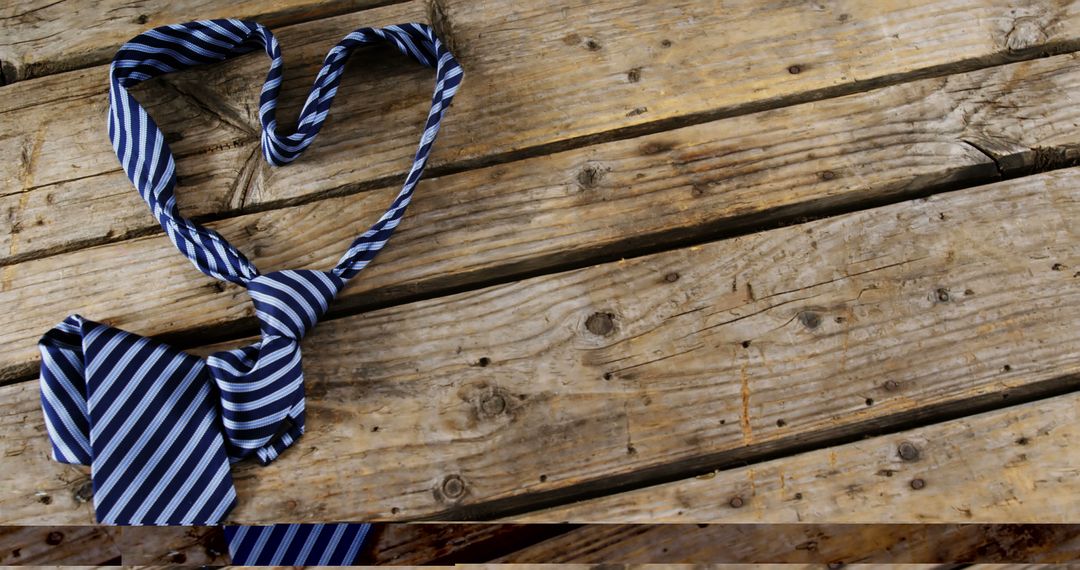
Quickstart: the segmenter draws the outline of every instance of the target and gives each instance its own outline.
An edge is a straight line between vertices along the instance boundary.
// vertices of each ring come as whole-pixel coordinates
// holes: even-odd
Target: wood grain
[[[304,342],[309,431],[288,454],[267,467],[239,464],[233,471],[241,501],[230,517],[240,523],[437,518],[493,516],[510,508],[529,508],[543,492],[568,499],[590,487],[633,482],[644,469],[690,470],[889,426],[959,402],[996,400],[1044,385],[1064,386],[1080,373],[1077,312],[1059,310],[1080,302],[1077,285],[1080,169],[1066,169],[712,243],[380,310],[322,323]],[[49,460],[34,383],[1,387],[0,445],[7,465],[0,483],[0,510],[6,522],[89,521],[89,509],[70,498],[83,473]],[[993,511],[972,504],[972,520],[1060,518],[1041,491],[1010,486],[1021,500]],[[968,521],[967,511],[927,509],[928,516],[947,523]],[[803,513],[806,522],[831,522],[843,512]],[[55,495],[49,505],[38,502],[41,493]],[[741,516],[758,517],[756,508],[745,508]]]
[[[517,551],[573,528],[562,525],[463,524],[442,524],[438,523],[412,524],[376,524],[372,531],[371,541],[361,554],[358,564],[391,565],[395,566],[408,565],[452,564],[487,562],[508,553]]]
[[[1060,127],[1080,119],[1069,95],[1080,89],[1080,56],[1066,55],[743,116],[427,180],[388,249],[336,300],[335,311],[348,311],[534,272],[704,236],[927,191],[949,184],[969,184],[998,177],[996,162],[1008,174],[1020,173],[1050,156],[1074,157],[1080,154],[1080,131]],[[253,309],[243,288],[224,286],[196,272],[163,235],[157,235],[0,267],[0,303],[20,309],[0,315],[0,380],[36,374],[36,339],[72,311],[143,334],[156,335],[186,331],[192,336],[253,329]],[[292,267],[330,267],[359,230],[378,217],[397,189],[384,189],[228,219],[212,224],[265,270]],[[139,283],[153,275],[156,287],[115,287],[115,283]]]
[[[409,565],[497,563],[504,564],[549,563],[771,563],[878,564],[1009,562],[1067,563],[1080,557],[1080,525],[921,524],[823,525],[810,524],[638,525],[601,525],[417,524],[376,524],[357,564],[364,565]],[[171,527],[125,527],[119,544],[125,566],[176,563],[195,564],[228,564],[227,554],[208,557],[205,551],[208,537],[222,537],[219,529]]]
[[[164,527],[142,526],[140,527],[123,527],[117,542],[125,566],[161,565],[218,566],[231,563],[227,544],[223,530],[219,527]]]
[[[453,171],[644,131],[654,131],[770,106],[868,88],[929,73],[939,74],[1080,46],[1080,2],[1030,1],[1020,8],[1005,0],[848,1],[823,5],[790,2],[762,5],[757,1],[648,3],[557,1],[526,8],[511,0],[439,2],[437,23],[466,69],[465,81],[430,159],[434,171]],[[258,53],[221,65],[173,75],[146,87],[148,100],[179,90],[188,106],[207,116],[208,124],[193,127],[169,108],[151,105],[149,111],[171,138],[182,137],[186,154],[197,156],[177,167],[184,180],[180,204],[188,215],[219,217],[383,185],[402,177],[416,148],[430,96],[431,72],[382,52],[363,52],[344,78],[328,124],[301,162],[290,168],[271,168],[252,152],[251,140],[258,131],[257,98],[268,62]],[[107,72],[105,67],[6,86],[5,120],[0,122],[0,142],[22,159],[0,163],[0,179],[8,183],[7,200],[0,205],[0,236],[18,228],[18,239],[7,244],[5,260],[30,258],[156,230],[155,224],[120,170],[102,126]],[[279,34],[287,59],[281,114],[283,125],[307,96],[311,78],[330,45],[355,27],[429,18],[427,3],[411,2],[282,28]],[[84,202],[87,195],[96,196],[92,205],[65,211],[51,205]],[[246,132],[243,136],[214,126],[223,121]],[[785,127],[793,132],[809,122],[800,120]],[[235,144],[248,152],[220,154]]]
[[[229,18],[252,19],[270,27],[331,16],[387,2],[376,0],[338,0],[334,2],[321,2],[314,0],[245,0],[241,1],[197,0],[180,3],[163,0],[135,0],[73,1],[32,0],[6,3],[0,7],[0,19],[5,33],[0,37],[0,72],[7,83],[108,62],[115,50],[126,41],[141,32],[153,27],[199,19]]]
[[[1075,449],[1080,436],[1075,414],[1080,405],[1080,394],[1075,393],[958,420],[676,482],[556,508],[520,518],[527,521],[574,520],[634,522],[663,522],[688,521],[777,523],[822,520],[855,523],[888,520],[900,523],[957,521],[982,522],[1071,522],[1080,514],[1080,470]],[[905,459],[901,447],[907,444],[916,450],[917,457]]]
[[[765,525],[751,524],[692,525],[676,524],[644,525],[598,525],[585,526],[489,561],[510,564],[538,563],[751,563],[886,564],[1004,562],[1065,563],[1075,561],[1080,554],[1080,528],[1075,525],[878,524],[856,525],[774,524]]]
[[[41,526],[13,527],[0,526],[0,565],[19,567],[27,565],[47,565],[52,564],[75,565],[97,565],[106,564],[120,558],[121,552],[117,544],[119,530],[99,527],[76,527],[70,526],[48,527]]]

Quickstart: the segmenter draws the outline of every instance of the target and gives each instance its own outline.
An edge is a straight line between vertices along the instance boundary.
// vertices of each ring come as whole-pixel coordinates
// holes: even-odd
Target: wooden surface
[[[296,460],[233,469],[241,504],[230,516],[242,522],[486,516],[517,507],[533,493],[581,493],[623,475],[631,481],[645,470],[692,470],[925,416],[1001,399],[1003,395],[1072,384],[1077,372],[1075,329],[1080,315],[1056,308],[1078,302],[1073,273],[1054,268],[1080,266],[1076,229],[1078,169],[1067,169],[727,240],[323,322],[304,342],[310,416],[304,441],[292,453]],[[81,480],[75,468],[48,461],[33,383],[5,387],[4,445],[12,469],[0,503],[9,520],[87,521],[90,510],[75,503],[69,490]],[[1046,514],[1034,496],[1007,515],[1037,521]],[[462,494],[449,498],[441,491],[451,479],[464,483]],[[734,521],[759,519],[752,507],[730,517]],[[58,495],[47,506],[38,501],[41,492]],[[951,511],[952,521],[968,518],[959,511]]]
[[[750,525],[588,525],[492,560],[499,563],[743,563],[892,564],[1019,561],[1050,563],[1074,562],[1080,554],[1080,539],[1073,525],[826,525],[802,524]]]
[[[322,5],[294,1],[244,3],[231,9],[272,23],[288,57],[282,119],[301,103],[326,49],[352,28],[412,20],[431,21],[467,71],[412,209],[389,247],[348,289],[304,343],[309,425],[303,440],[268,468],[242,463],[233,471],[241,498],[235,522],[439,519],[782,522],[1065,522],[1078,520],[1075,413],[1080,378],[1079,301],[1080,139],[1075,99],[1080,83],[1080,2],[969,0],[675,3],[463,1],[354,2]],[[115,7],[122,17],[99,19],[72,6],[28,5],[1,16],[17,31],[0,41],[6,84],[0,91],[0,276],[0,359],[0,524],[86,524],[92,521],[87,469],[49,461],[36,384],[36,338],[71,311],[202,353],[251,341],[256,326],[247,292],[203,278],[170,246],[119,169],[102,128],[108,53],[138,29],[182,16],[175,6],[149,1]],[[265,269],[328,266],[389,201],[414,149],[431,86],[430,72],[376,48],[351,62],[326,129],[300,163],[272,170],[258,157],[255,102],[267,61],[258,54],[151,82],[138,92],[178,153],[181,208],[222,232]],[[63,41],[41,39],[75,21],[94,21]],[[896,459],[901,435],[921,451],[918,461]],[[204,0],[201,18],[225,8]]]
[[[56,2],[49,0],[5,2],[0,8],[0,16],[5,32],[0,39],[0,72],[4,81],[9,83],[25,79],[107,62],[122,43],[148,28],[196,19],[230,18],[251,19],[271,27],[287,22],[324,17],[381,3],[377,0],[336,0],[332,2],[320,2],[313,0],[250,0],[226,2],[219,0],[186,0],[180,3],[163,0],[72,2]]]
[[[1080,393],[1045,400],[943,423],[708,475],[562,507],[531,515],[537,520],[568,520],[654,522],[752,520],[760,522],[788,522],[820,520],[860,523],[887,520],[899,522],[937,522],[964,519],[973,522],[1032,520],[1059,523],[1072,522],[1080,510],[1080,469],[1072,453],[1080,439],[1076,413],[1080,406]]]
[[[865,88],[930,73],[940,74],[1041,51],[1060,51],[1080,40],[1080,3],[1036,2],[1021,10],[991,0],[852,3],[819,10],[792,4],[729,3],[722,11],[707,2],[673,4],[662,10],[648,4],[627,6],[620,2],[546,3],[544,9],[522,10],[511,0],[492,2],[441,2],[453,46],[474,88],[462,88],[430,162],[436,173],[584,144],[614,134],[663,130],[689,122]],[[173,75],[140,91],[146,107],[171,137],[183,183],[179,198],[187,214],[220,216],[244,209],[264,208],[333,193],[350,193],[400,177],[415,149],[430,90],[430,72],[396,59],[346,73],[327,128],[305,156],[303,167],[272,169],[258,159],[256,100],[268,63],[256,54],[225,64]],[[98,119],[106,111],[105,66],[9,85],[10,98],[0,108],[8,118],[0,133],[6,151],[24,159],[0,165],[0,177],[13,182],[3,209],[18,237],[5,248],[9,258],[25,258],[152,231],[154,223],[121,171]],[[279,34],[287,59],[282,117],[306,97],[311,75],[333,41],[358,26],[428,18],[425,4],[411,2],[283,28]],[[564,21],[582,21],[582,28],[567,34]],[[930,41],[923,35],[947,36],[949,41]],[[60,153],[66,160],[39,160]],[[729,33],[704,33],[720,27]]]
[[[806,524],[752,525],[621,525],[376,524],[358,563],[364,565],[445,565],[493,562],[502,564],[559,563],[692,563],[696,564],[737,563],[898,564],[958,562],[965,563],[1058,563],[1074,561],[1080,552],[1080,528],[1076,525],[888,525],[828,525]],[[36,557],[25,562],[77,564],[96,560],[120,562],[125,566],[170,565],[221,565],[230,563],[221,529],[206,527],[128,527],[107,533],[99,529],[71,527],[36,527],[3,534],[0,543],[5,552],[16,548],[28,553],[37,541],[43,543]],[[55,545],[47,545],[40,539],[58,531],[63,538]],[[77,531],[87,535],[75,541]]]
[[[387,252],[339,297],[334,310],[346,310],[557,267],[602,255],[822,212],[867,200],[882,200],[948,184],[989,180],[1000,175],[993,160],[975,148],[990,149],[1006,174],[1032,167],[1051,147],[1068,157],[1080,156],[1080,131],[1060,128],[1061,121],[1080,120],[1067,95],[1080,89],[1080,69],[1076,55],[1066,55],[744,116],[428,180]],[[243,288],[225,286],[193,270],[162,234],[0,267],[0,300],[20,306],[20,312],[0,314],[0,377],[16,378],[37,366],[37,337],[72,311],[142,334],[199,333],[252,327],[253,308]],[[265,270],[295,266],[331,267],[358,230],[377,218],[398,189],[386,189],[237,217],[212,224]],[[88,219],[114,220],[44,203],[34,211],[78,226]],[[113,282],[159,275],[160,287],[118,292]],[[118,189],[138,207],[138,219],[154,223],[136,194],[126,186]],[[808,125],[793,134],[789,126],[804,119]],[[70,301],[72,288],[80,292],[75,308]],[[518,231],[499,231],[502,224],[513,224]],[[22,231],[11,236],[12,243],[26,239]]]
[[[219,527],[123,527],[117,542],[121,553],[122,563],[126,566],[160,565],[217,566],[231,563],[227,544],[223,530]]]
[[[115,528],[60,526],[62,527],[32,527],[0,527],[0,565],[15,566],[58,564],[69,565],[83,565],[118,564],[122,551],[118,541],[121,531]]]

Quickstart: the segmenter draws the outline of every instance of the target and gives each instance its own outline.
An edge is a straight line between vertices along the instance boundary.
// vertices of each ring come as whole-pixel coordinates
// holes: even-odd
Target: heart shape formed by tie
[[[280,48],[271,31],[257,23],[234,20],[207,20],[154,28],[132,39],[117,52],[110,69],[109,135],[121,165],[173,243],[204,274],[247,287],[260,324],[261,340],[251,346],[216,353],[203,360],[160,342],[72,315],[44,335],[39,343],[42,359],[40,383],[43,409],[55,460],[91,466],[96,519],[104,524],[211,525],[219,523],[237,502],[229,464],[252,456],[264,465],[274,460],[304,433],[304,393],[300,341],[326,311],[340,290],[377,255],[397,227],[420,178],[444,114],[463,78],[460,66],[429,26],[415,23],[355,30],[330,50],[301,111],[295,133],[279,135],[275,115],[283,64]],[[175,202],[175,160],[156,123],[127,91],[135,84],[170,72],[220,61],[263,47],[272,62],[259,99],[263,157],[277,167],[293,161],[311,144],[325,120],[351,50],[369,43],[390,43],[400,52],[437,71],[435,89],[419,147],[401,190],[384,215],[354,241],[332,270],[286,270],[263,274],[220,234],[182,217]]]

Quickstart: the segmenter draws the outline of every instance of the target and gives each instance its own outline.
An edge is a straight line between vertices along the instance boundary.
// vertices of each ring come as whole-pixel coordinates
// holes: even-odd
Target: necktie
[[[283,66],[279,44],[268,29],[256,23],[233,20],[211,20],[155,28],[133,38],[118,51],[111,64],[108,132],[122,167],[175,246],[204,274],[247,287],[258,318],[262,340],[244,348],[216,353],[203,360],[162,343],[73,315],[45,334],[40,342],[42,403],[54,458],[63,463],[91,465],[96,519],[105,524],[208,525],[218,523],[236,502],[229,464],[252,456],[265,466],[303,434],[305,401],[299,341],[324,313],[338,292],[375,257],[398,225],[419,180],[442,118],[462,79],[461,68],[428,26],[414,23],[378,28],[361,28],[349,34],[329,52],[300,113],[295,133],[279,134],[275,113]],[[219,61],[262,48],[272,61],[260,98],[261,141],[264,158],[277,167],[293,161],[311,144],[326,118],[350,52],[360,45],[383,42],[436,71],[435,89],[419,147],[400,193],[380,219],[354,241],[332,270],[284,270],[264,274],[216,232],[181,216],[173,193],[177,182],[173,154],[156,124],[127,90],[135,84],[170,72]]]
[[[370,530],[370,524],[280,524],[267,526],[225,526],[224,531],[233,565],[251,566],[345,566],[354,564]]]

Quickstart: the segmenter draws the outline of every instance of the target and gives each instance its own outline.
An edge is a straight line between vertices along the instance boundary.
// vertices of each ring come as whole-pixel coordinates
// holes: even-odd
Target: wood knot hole
[[[459,475],[454,474],[445,477],[441,485],[441,490],[444,497],[450,500],[456,500],[461,498],[464,496],[466,488],[465,483]]]
[[[909,442],[902,442],[898,447],[898,455],[905,461],[915,461],[919,459],[920,453],[916,446]]]
[[[801,311],[798,317],[800,322],[807,328],[812,330],[820,326],[822,319],[819,313],[812,311]]]
[[[79,503],[85,503],[91,501],[93,496],[93,483],[89,480],[77,487],[73,494],[75,501]]]
[[[578,175],[577,180],[581,189],[591,189],[597,187],[604,176],[605,173],[603,168],[594,164],[588,164],[582,168]]]
[[[46,544],[54,546],[58,545],[62,543],[64,539],[64,533],[57,531],[53,531],[48,533],[45,540]]]
[[[506,409],[506,401],[501,395],[493,394],[483,399],[481,403],[481,410],[486,416],[493,417],[502,414]]]
[[[606,312],[597,312],[588,317],[585,324],[587,330],[592,333],[599,336],[609,336],[615,331],[614,314]]]

